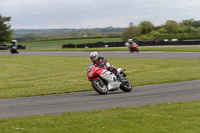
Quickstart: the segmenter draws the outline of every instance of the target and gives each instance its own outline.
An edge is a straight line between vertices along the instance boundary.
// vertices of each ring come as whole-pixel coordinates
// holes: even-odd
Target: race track
[[[184,59],[200,59],[200,53],[181,52],[177,53],[178,52],[146,52],[134,53],[130,53],[127,51],[123,52],[99,52],[100,55],[107,57],[113,57],[130,58],[167,58]],[[44,51],[38,52],[21,52],[21,50],[19,54],[13,54],[13,55],[8,52],[0,52],[0,55],[4,55],[19,56],[73,56],[78,57],[80,56],[85,57],[89,57],[90,52],[69,52],[65,51],[61,52],[62,51],[54,52],[42,52]]]
[[[31,115],[54,114],[62,113],[67,112],[82,111],[86,111],[100,109],[104,109],[114,107],[137,106],[152,104],[164,103],[184,101],[195,100],[200,99],[200,89],[199,85],[200,83],[200,79],[195,81],[190,81],[175,83],[164,84],[135,87],[134,86],[133,91],[126,93],[119,91],[110,93],[106,95],[99,95],[94,91],[73,93],[59,94],[54,95],[38,96],[20,98],[6,99],[0,99],[0,118],[15,117],[27,116]],[[171,58],[194,59],[200,59],[200,53],[164,53],[160,52],[154,53],[153,52],[135,53],[131,54],[127,52],[100,52],[100,54],[109,57],[135,58]],[[17,56],[81,56],[88,57],[89,52],[21,52]],[[7,55],[16,56],[11,54],[7,52],[0,52],[0,55]]]

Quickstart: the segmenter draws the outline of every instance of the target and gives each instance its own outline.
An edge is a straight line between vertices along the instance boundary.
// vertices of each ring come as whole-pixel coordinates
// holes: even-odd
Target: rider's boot
[[[119,79],[119,81],[123,83],[123,82],[127,82],[126,81],[123,76],[119,73],[115,67],[111,66],[107,69],[116,75],[117,79]]]

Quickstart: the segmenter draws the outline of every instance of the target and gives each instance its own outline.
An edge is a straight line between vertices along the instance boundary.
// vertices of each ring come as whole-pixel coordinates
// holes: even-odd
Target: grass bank
[[[141,47],[140,50],[143,51],[152,51],[167,52],[200,52],[200,47]]]
[[[28,50],[33,50],[33,49],[37,50],[42,49],[61,49],[63,44],[70,44],[68,43],[75,44],[91,43],[102,42],[120,42],[122,41],[121,38],[97,38],[93,39],[76,39],[68,40],[70,39],[66,40],[57,40],[41,41],[31,41],[23,42],[19,42],[19,44],[24,45],[25,45]]]
[[[25,45],[28,51],[34,51],[38,50],[47,51],[82,51],[95,50],[97,49],[101,51],[103,50],[106,51],[128,51],[128,49],[126,48],[91,48],[87,49],[83,48],[77,49],[62,49],[62,45],[65,44],[79,44],[88,43],[105,42],[122,42],[121,38],[93,38],[88,39],[69,39],[63,40],[65,39],[55,40],[49,40],[35,41],[19,42],[19,44],[24,45]],[[140,47],[140,50],[143,51],[155,51],[172,52],[200,52],[200,47],[193,47],[195,46],[187,47],[170,47],[172,46],[166,47],[159,47],[155,46],[157,47]]]
[[[91,87],[86,74],[87,66],[92,62],[86,57],[56,57],[34,56],[0,56],[0,63],[1,61],[0,70],[0,92],[0,99],[5,98],[18,97],[40,95],[52,94],[72,92],[93,90]],[[155,84],[175,82],[181,81],[196,80],[200,79],[200,60],[196,59],[144,59],[122,58],[108,58],[108,61],[115,66],[118,67],[126,68],[128,77],[134,86],[138,86]]]
[[[184,132],[193,133],[198,133],[200,130],[200,125],[199,121],[200,115],[200,100],[181,103],[168,103],[153,105],[149,105],[138,107],[114,108],[103,110],[92,111],[88,112],[84,112],[68,113],[56,115],[46,115],[26,117],[14,118],[0,119],[0,132],[3,133],[9,132],[10,133],[21,133],[30,132],[45,133],[43,132],[53,133],[57,132],[58,133],[186,133]]]

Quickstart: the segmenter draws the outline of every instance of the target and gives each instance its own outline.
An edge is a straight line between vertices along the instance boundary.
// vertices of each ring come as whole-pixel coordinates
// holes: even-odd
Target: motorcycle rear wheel
[[[124,79],[128,82],[127,83],[123,83],[120,85],[120,89],[125,92],[130,92],[132,89],[132,85],[130,81],[126,78]]]
[[[104,83],[103,82],[101,86],[100,80],[93,80],[92,83],[92,85],[95,91],[100,94],[103,95],[108,93],[108,89]]]

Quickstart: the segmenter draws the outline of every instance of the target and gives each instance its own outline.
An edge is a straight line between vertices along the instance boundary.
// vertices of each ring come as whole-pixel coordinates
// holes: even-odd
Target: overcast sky
[[[192,18],[196,20],[200,20],[200,0],[0,0],[0,14],[3,16],[10,16],[11,18],[10,24],[12,25],[12,29],[27,28],[25,29],[50,28],[102,28],[110,26],[117,27],[128,27],[129,23],[132,22],[136,25],[145,20],[150,21],[155,25],[159,25],[163,24],[168,20],[175,20],[180,23],[183,20]]]

